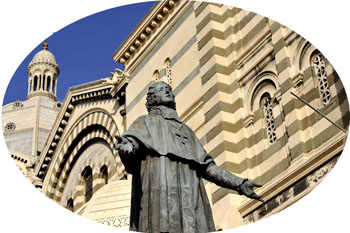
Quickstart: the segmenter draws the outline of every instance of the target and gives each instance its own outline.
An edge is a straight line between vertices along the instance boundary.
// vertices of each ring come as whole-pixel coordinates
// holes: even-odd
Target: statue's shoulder
[[[184,130],[185,130],[194,134],[194,132],[188,125],[183,122],[182,122]]]
[[[146,121],[146,120],[148,116],[149,115],[142,115],[138,117],[133,121],[136,122],[142,122]]]
[[[150,113],[148,114],[142,115],[137,118],[136,117],[136,121],[135,119],[134,122],[138,122],[141,123],[141,122],[145,123],[149,122],[153,122],[154,118],[158,118],[161,116],[158,114],[154,114]]]

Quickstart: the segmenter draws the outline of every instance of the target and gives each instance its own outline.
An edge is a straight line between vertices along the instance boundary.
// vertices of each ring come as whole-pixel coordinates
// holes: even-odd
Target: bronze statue
[[[203,178],[225,188],[236,190],[239,194],[262,201],[260,197],[254,192],[253,188],[262,186],[246,179],[240,178],[217,166],[212,158],[205,150],[194,133],[189,127],[179,120],[176,110],[175,98],[170,86],[164,82],[153,82],[149,87],[146,106],[149,114],[141,116],[135,120],[127,131],[121,136],[116,136],[118,141],[117,149],[128,173],[132,174],[132,185],[130,230],[151,233],[201,233],[215,231],[211,209],[202,179]]]

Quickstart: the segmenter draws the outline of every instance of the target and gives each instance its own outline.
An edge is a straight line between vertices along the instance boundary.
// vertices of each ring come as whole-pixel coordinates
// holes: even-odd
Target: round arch
[[[262,73],[253,81],[248,90],[248,97],[246,102],[245,100],[245,108],[249,110],[249,111],[248,115],[253,114],[253,104],[254,100],[257,96],[257,92],[260,90],[264,83],[268,83],[275,87],[274,88],[274,92],[273,94],[271,90],[270,96],[273,97],[278,90],[280,89],[276,74],[272,73],[274,72],[267,71]]]
[[[109,146],[114,154],[116,154],[115,146],[116,140],[113,136],[119,132],[116,122],[109,113],[102,109],[93,109],[88,111],[78,118],[72,126],[68,130],[64,137],[60,139],[60,141],[53,157],[44,180],[43,191],[45,191],[46,195],[56,200],[60,199],[60,191],[64,185],[64,180],[69,174],[69,169],[79,150],[84,144],[93,138],[103,138]],[[117,167],[123,167],[119,157],[116,157]]]

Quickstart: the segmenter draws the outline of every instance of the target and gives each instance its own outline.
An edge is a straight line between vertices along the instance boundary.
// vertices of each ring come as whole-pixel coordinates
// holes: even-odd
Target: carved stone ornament
[[[18,109],[23,107],[23,103],[21,101],[17,100],[17,101],[13,103],[13,109]]]
[[[16,127],[15,123],[11,122],[10,122],[6,124],[4,128],[5,132],[7,133],[14,132]]]
[[[121,81],[126,75],[123,71],[117,68],[114,71],[116,72],[110,72],[110,77],[108,78],[103,79],[103,83],[107,85],[113,85],[115,86],[111,89],[110,94],[114,97],[118,89],[118,86]]]
[[[99,220],[98,222],[106,225],[121,228],[125,227],[129,227],[129,225],[130,217],[128,216],[121,216],[117,217],[108,219]]]

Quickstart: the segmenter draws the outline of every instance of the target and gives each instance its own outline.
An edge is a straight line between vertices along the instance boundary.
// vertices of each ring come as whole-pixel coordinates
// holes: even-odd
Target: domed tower
[[[57,79],[60,71],[58,65],[54,56],[48,49],[48,43],[44,41],[43,45],[43,49],[36,54],[33,58],[31,62],[29,63],[27,71],[29,76],[28,81],[28,91],[27,100],[38,96],[45,97],[51,100],[56,101],[57,97],[56,98],[57,86]]]
[[[45,41],[43,45],[43,49],[36,53],[29,65],[27,71],[29,76],[28,81],[28,94],[25,101],[18,100],[2,107],[2,125],[6,144],[11,153],[16,154],[22,154],[25,156],[38,156],[41,152],[45,144],[50,131],[60,110],[61,102],[57,101],[56,93],[57,89],[57,78],[59,74],[59,67],[53,54],[48,49],[48,45]]]

